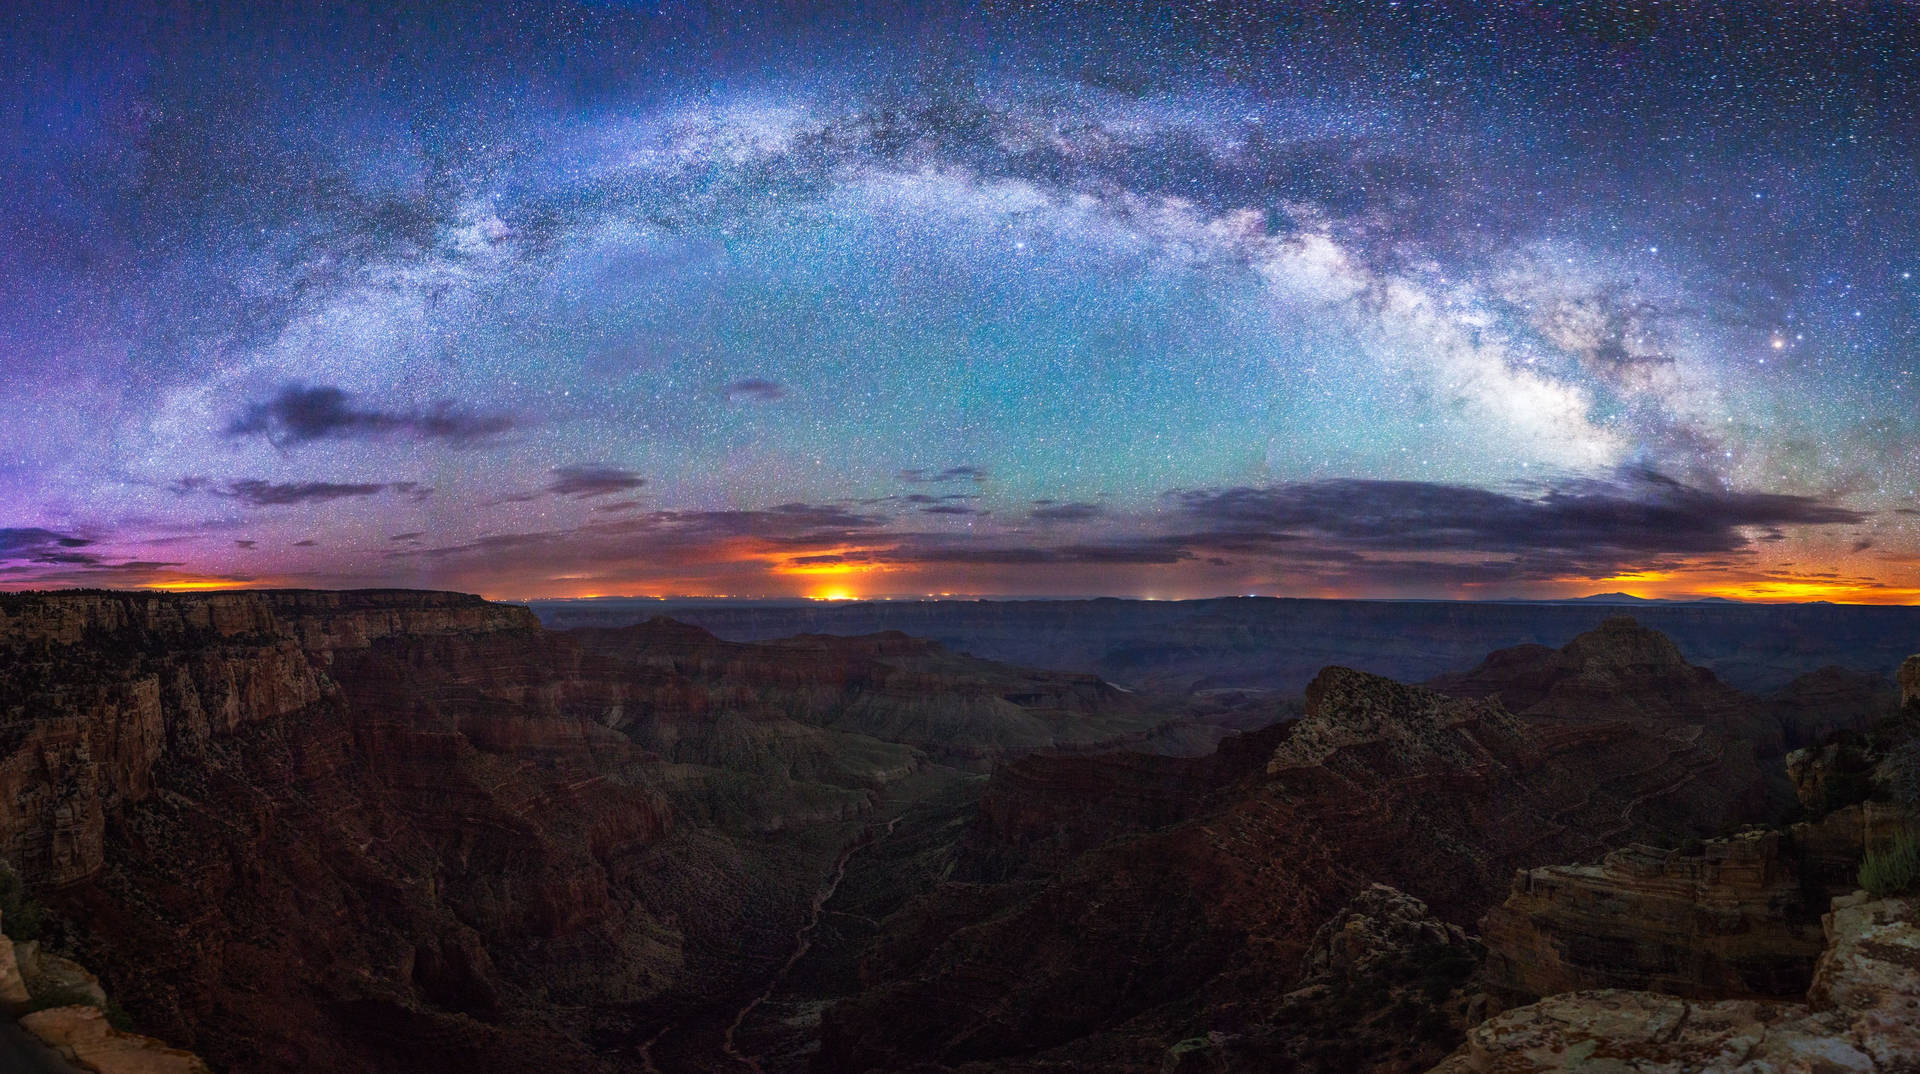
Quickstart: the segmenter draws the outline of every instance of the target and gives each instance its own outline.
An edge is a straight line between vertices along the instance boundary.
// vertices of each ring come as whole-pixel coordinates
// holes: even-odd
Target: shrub
[[[66,988],[54,989],[33,995],[24,1013],[28,1013],[68,1006],[80,1006],[101,1007],[90,991],[77,986],[71,986]]]
[[[107,1022],[111,1027],[126,1032],[132,1032],[136,1030],[136,1024],[130,1015],[111,995],[107,1000],[104,1011]]]
[[[1903,832],[1882,849],[1869,851],[1860,866],[1859,885],[1877,898],[1909,891],[1920,878],[1920,844],[1909,834]]]
[[[13,940],[24,941],[37,939],[40,933],[43,917],[41,906],[27,893],[24,881],[5,863],[0,861],[0,931]]]

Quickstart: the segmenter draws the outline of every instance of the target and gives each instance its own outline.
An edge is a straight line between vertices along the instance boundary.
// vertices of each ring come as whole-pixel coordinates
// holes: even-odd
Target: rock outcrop
[[[1171,773],[1113,764],[1069,766],[1038,757],[1001,772],[986,800],[1006,795],[990,830],[1017,840],[1002,856],[1040,847],[1028,870],[997,863],[1010,882],[984,885],[961,861],[956,883],[935,891],[897,915],[865,963],[866,992],[828,1012],[817,1070],[858,1070],[975,1063],[1006,1070],[1157,1070],[1176,1059],[1182,1070],[1227,1061],[1261,1035],[1303,976],[1315,931],[1371,883],[1388,884],[1425,904],[1436,920],[1466,927],[1499,899],[1516,867],[1595,857],[1618,841],[1710,831],[1769,799],[1750,745],[1729,735],[1740,697],[1673,659],[1671,646],[1617,626],[1582,644],[1536,698],[1577,698],[1578,704],[1516,714],[1486,691],[1460,698],[1340,668],[1326,669],[1309,688],[1306,716],[1270,732],[1268,761],[1254,770],[1221,768],[1211,786],[1199,767]],[[1665,699],[1635,690],[1609,708],[1602,681],[1625,687],[1646,668],[1687,691]],[[1110,829],[1088,820],[1086,802],[1121,800],[1136,822]],[[1313,1048],[1265,1036],[1295,1064]],[[1446,1045],[1448,1020],[1430,1017],[1426,1039]],[[970,856],[993,852],[985,840],[968,848]]]
[[[63,1058],[94,1074],[212,1074],[206,1063],[193,1053],[167,1046],[156,1039],[112,1028],[102,1011],[92,1006],[77,1005],[45,1009],[21,1017],[20,1024]]]
[[[1898,683],[1900,688],[1902,705],[1911,706],[1920,701],[1920,655],[1907,657],[1898,670]]]
[[[0,848],[47,906],[49,942],[95,972],[143,1030],[201,1053],[222,1070],[590,1072],[617,1067],[664,1022],[755,986],[785,958],[816,887],[893,791],[934,762],[983,768],[1001,757],[1055,747],[1089,750],[1142,738],[1166,717],[1145,700],[1086,676],[1005,668],[900,636],[738,645],[667,620],[624,630],[549,634],[524,610],[454,594],[260,592],[190,596],[84,593],[0,595]],[[715,1039],[670,1042],[661,1064],[710,1065]]]
[[[1471,1030],[1466,1042],[1432,1074],[1546,1074],[1607,1068],[1661,1074],[1753,1074],[1760,1071],[1879,1072],[1920,1069],[1920,930],[1914,901],[1905,899],[1870,900],[1863,894],[1838,899],[1823,920],[1825,948],[1805,1004],[1732,999],[1704,1003],[1646,991],[1604,990],[1565,993],[1502,1014]]]
[[[1488,914],[1481,926],[1490,949],[1485,971],[1486,987],[1506,1004],[1523,1003],[1560,992],[1598,988],[1641,989],[1694,998],[1774,997],[1804,994],[1823,945],[1817,909],[1825,893],[1805,887],[1782,832],[1754,831],[1678,851],[1635,845],[1608,854],[1598,866],[1547,866],[1519,871],[1507,899]]]
[[[1504,902],[1490,910],[1479,926],[1489,949],[1481,980],[1498,1007],[1526,1003],[1563,992],[1599,989],[1645,990],[1694,999],[1775,998],[1805,994],[1826,941],[1818,914],[1831,900],[1854,889],[1860,862],[1868,846],[1880,846],[1916,826],[1908,811],[1882,803],[1854,804],[1783,830],[1755,829],[1670,850],[1637,844],[1608,853],[1598,865],[1552,865],[1519,870]]]
[[[1721,682],[1711,671],[1688,664],[1672,641],[1626,616],[1615,616],[1556,650],[1540,646],[1523,646],[1495,652],[1473,671],[1438,678],[1429,684],[1441,692],[1464,697],[1494,697],[1521,717],[1564,724],[1626,720],[1652,725],[1697,725],[1757,747],[1769,757],[1785,752],[1785,731],[1763,703]]]

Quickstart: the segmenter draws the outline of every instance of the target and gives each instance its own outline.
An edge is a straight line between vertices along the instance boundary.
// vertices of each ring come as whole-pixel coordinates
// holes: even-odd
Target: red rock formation
[[[988,794],[990,829],[1020,847],[1040,847],[1044,882],[952,885],[907,908],[867,960],[868,992],[828,1013],[818,1070],[906,1069],[916,1063],[981,1064],[996,1070],[1156,1070],[1171,1041],[1214,1033],[1254,1036],[1302,970],[1301,958],[1315,929],[1370,881],[1390,884],[1429,904],[1440,921],[1469,924],[1499,897],[1513,866],[1596,856],[1613,840],[1720,824],[1762,795],[1751,749],[1728,741],[1739,697],[1674,659],[1671,646],[1616,625],[1557,654],[1544,677],[1535,654],[1515,661],[1529,712],[1518,716],[1493,700],[1452,698],[1344,669],[1327,669],[1310,686],[1307,716],[1275,733],[1266,766],[1221,770],[1219,785],[1192,778],[1200,769],[1107,760],[1094,764],[1037,759],[1003,770]],[[1104,829],[1091,802],[1116,802],[1129,821]],[[1057,859],[1103,835],[1111,840],[1060,865]],[[1665,698],[1629,686],[1649,673]],[[1608,707],[1606,689],[1627,690],[1621,705]],[[1184,818],[1156,830],[1140,830],[1184,810]]]
[[[1600,1063],[1621,1070],[1733,1074],[1766,1071],[1858,1072],[1862,1074],[1920,1069],[1920,1032],[1913,1011],[1920,1006],[1920,926],[1912,899],[1871,900],[1864,893],[1837,899],[1822,923],[1825,946],[1806,1003],[1730,1000],[1702,1003],[1653,992],[1606,990],[1565,993],[1503,1014],[1475,1028],[1461,1047],[1431,1074],[1552,1074],[1595,1069]]]
[[[1634,846],[1608,854],[1599,866],[1549,866],[1520,871],[1507,900],[1488,914],[1481,927],[1490,949],[1485,972],[1488,988],[1510,1005],[1585,987],[1642,989],[1698,998],[1773,997],[1804,993],[1823,943],[1817,913],[1830,894],[1803,883],[1783,833],[1758,830],[1732,838],[1709,841],[1693,852]]]
[[[672,1011],[729,999],[782,958],[813,889],[884,789],[938,757],[978,765],[1006,753],[1130,740],[1163,719],[1146,704],[1089,676],[1018,672],[898,636],[737,646],[665,620],[628,630],[549,635],[524,611],[453,594],[284,592],[185,596],[95,593],[0,596],[0,849],[50,906],[52,939],[94,968],[147,1032],[195,1049],[226,1071],[589,1071],[607,1069]]]

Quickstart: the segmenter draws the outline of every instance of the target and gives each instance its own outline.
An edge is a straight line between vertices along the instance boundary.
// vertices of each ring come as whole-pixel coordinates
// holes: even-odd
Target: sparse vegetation
[[[135,1031],[135,1024],[133,1019],[114,997],[109,996],[103,1009],[108,1024],[116,1029],[127,1032]]]
[[[64,988],[52,989],[34,994],[26,1009],[26,1013],[68,1006],[89,1006],[100,1007],[91,993],[76,985]]]
[[[0,862],[0,931],[13,940],[22,941],[34,940],[39,937],[44,918],[43,910],[27,891],[24,882],[6,862]]]
[[[1883,897],[1910,891],[1920,879],[1920,843],[1904,831],[1883,847],[1869,850],[1861,865],[1858,878],[1860,886],[1876,897]]]

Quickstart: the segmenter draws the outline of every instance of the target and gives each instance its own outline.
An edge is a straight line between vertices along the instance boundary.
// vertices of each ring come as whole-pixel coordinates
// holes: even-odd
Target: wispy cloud
[[[638,473],[622,468],[604,465],[579,465],[553,468],[547,490],[555,495],[584,499],[628,491],[642,486],[647,482]]]
[[[785,385],[775,381],[759,378],[748,378],[732,382],[726,386],[724,393],[729,400],[767,403],[782,400],[789,394]]]
[[[185,477],[173,483],[172,491],[182,494],[198,493],[236,500],[251,507],[278,507],[370,497],[390,492],[420,503],[435,492],[432,487],[409,481],[372,483],[315,481],[273,482],[261,479],[241,479],[222,484],[203,477]]]

